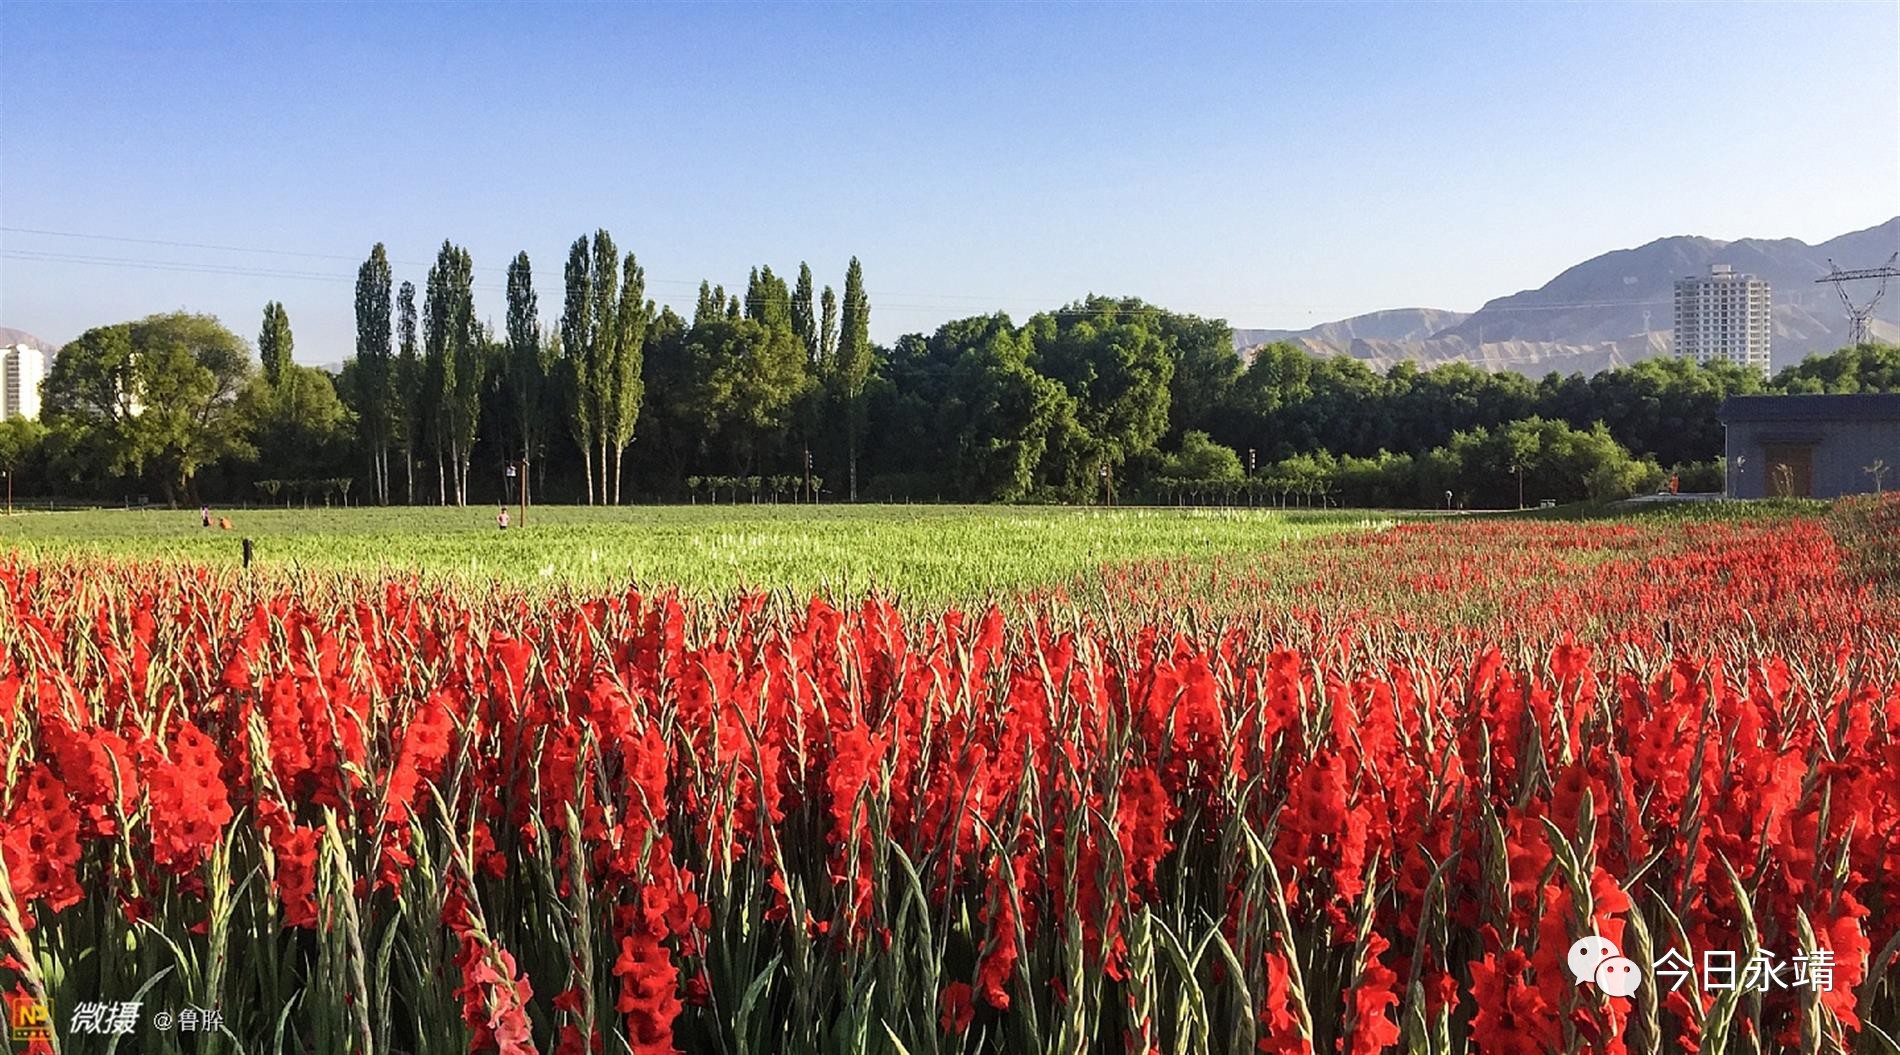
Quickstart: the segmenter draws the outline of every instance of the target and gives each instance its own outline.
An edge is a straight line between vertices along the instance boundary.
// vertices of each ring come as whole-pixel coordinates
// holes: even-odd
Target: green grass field
[[[101,554],[236,567],[243,537],[256,541],[258,562],[266,568],[411,573],[470,582],[598,586],[666,584],[700,596],[751,588],[854,595],[875,587],[916,600],[966,600],[1038,586],[1086,581],[1105,564],[1165,557],[1201,559],[1264,551],[1327,531],[1351,529],[1371,522],[1365,513],[1317,513],[1256,510],[1106,510],[1042,507],[704,505],[618,508],[550,507],[531,509],[528,526],[497,531],[493,508],[375,508],[236,511],[231,532],[202,528],[197,509],[23,513],[0,519],[0,548],[38,556]]]

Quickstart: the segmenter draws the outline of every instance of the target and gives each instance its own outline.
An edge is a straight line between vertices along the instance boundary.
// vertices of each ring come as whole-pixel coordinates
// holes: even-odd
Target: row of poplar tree
[[[856,500],[858,455],[865,428],[865,389],[872,367],[868,304],[859,261],[850,259],[841,300],[829,285],[816,294],[811,268],[801,263],[795,287],[766,267],[753,269],[743,298],[702,282],[691,324],[646,296],[645,271],[632,252],[621,254],[607,230],[574,241],[564,268],[564,296],[558,320],[543,321],[529,256],[519,252],[506,268],[506,328],[498,334],[476,316],[472,260],[468,250],[445,240],[420,292],[410,280],[396,285],[385,247],[379,242],[359,269],[355,288],[356,348],[337,387],[356,414],[358,436],[367,453],[374,501],[401,500],[429,500],[427,479],[418,491],[416,467],[435,468],[434,502],[467,504],[472,451],[484,436],[499,440],[507,460],[530,470],[555,444],[569,440],[580,453],[587,504],[622,501],[626,453],[644,418],[675,417],[672,444],[697,432],[699,454],[714,440],[742,471],[756,471],[769,441],[794,431],[804,440],[803,467],[810,476],[812,446],[821,439],[839,439],[849,499]],[[676,398],[665,408],[646,407],[647,383],[658,375]],[[274,305],[267,308],[259,345],[267,364]],[[647,362],[648,347],[663,341],[672,362]],[[502,420],[483,422],[484,407]]]
[[[0,420],[0,471],[22,496],[182,501],[467,502],[509,496],[506,467],[529,468],[536,496],[556,501],[832,499],[1002,501],[1257,501],[1263,492],[1310,501],[1443,505],[1445,492],[1480,505],[1608,493],[1674,474],[1691,491],[1721,487],[1719,407],[1727,396],[1760,392],[1900,391],[1900,348],[1869,344],[1802,361],[1769,380],[1736,366],[1662,357],[1588,376],[1492,374],[1463,363],[1375,370],[1348,356],[1321,358],[1288,343],[1237,352],[1227,323],[1169,311],[1133,298],[1088,297],[1017,322],[1000,313],[961,318],[872,347],[860,269],[852,262],[841,301],[803,266],[793,287],[765,267],[754,270],[741,296],[703,283],[689,320],[651,303],[640,266],[599,232],[573,244],[558,318],[544,321],[526,256],[508,266],[506,322],[476,321],[470,254],[445,243],[422,288],[396,286],[381,246],[359,269],[357,351],[337,374],[294,362],[291,320],[280,302],[266,304],[254,347],[211,316],[176,312],[92,327],[57,351],[42,387],[42,420]]]

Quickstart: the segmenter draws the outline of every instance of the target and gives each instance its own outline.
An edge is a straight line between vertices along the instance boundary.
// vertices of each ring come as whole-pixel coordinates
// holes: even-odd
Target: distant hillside
[[[1301,330],[1276,330],[1266,329],[1236,330],[1234,334],[1236,346],[1242,348],[1278,341],[1308,342],[1342,348],[1356,340],[1389,342],[1425,340],[1441,330],[1456,325],[1467,317],[1465,313],[1428,308],[1405,308],[1378,311]]]
[[[1450,322],[1423,335],[1376,335],[1359,322],[1389,316],[1420,318],[1425,312],[1417,308],[1375,313],[1301,331],[1236,331],[1236,346],[1243,349],[1268,340],[1290,340],[1316,354],[1347,354],[1380,368],[1406,358],[1427,365],[1455,361],[1537,375],[1553,371],[1586,373],[1670,352],[1674,280],[1704,273],[1718,262],[1769,281],[1774,305],[1773,365],[1779,369],[1812,353],[1832,351],[1846,342],[1846,315],[1833,288],[1813,281],[1827,273],[1829,258],[1844,268],[1878,265],[1900,248],[1900,216],[1880,225],[1812,245],[1794,239],[1721,241],[1685,236],[1662,238],[1637,248],[1605,253],[1567,269],[1541,287],[1494,299],[1467,317],[1444,311]],[[1900,287],[1883,300],[1872,324],[1875,337],[1900,341]],[[1872,293],[1871,287],[1851,290],[1858,300]]]
[[[25,331],[6,327],[0,327],[0,347],[10,347],[17,344],[23,344],[40,349],[49,354],[57,350],[53,345]]]

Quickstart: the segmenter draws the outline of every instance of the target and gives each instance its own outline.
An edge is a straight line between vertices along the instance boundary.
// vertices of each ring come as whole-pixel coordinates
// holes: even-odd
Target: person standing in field
[[[202,523],[204,528],[210,528],[212,525],[211,515],[208,504],[204,504],[201,508]]]
[[[507,507],[504,505],[500,507],[497,520],[499,530],[506,530],[509,526],[509,513]]]

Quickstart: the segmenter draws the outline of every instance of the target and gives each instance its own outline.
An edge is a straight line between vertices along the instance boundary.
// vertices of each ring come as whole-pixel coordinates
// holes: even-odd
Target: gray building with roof
[[[1726,494],[1732,498],[1803,497],[1828,498],[1900,487],[1900,394],[1740,396],[1726,399],[1719,414],[1725,433]]]

